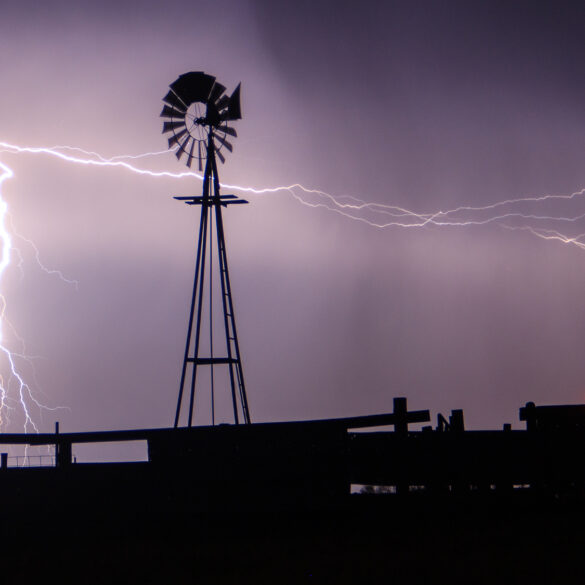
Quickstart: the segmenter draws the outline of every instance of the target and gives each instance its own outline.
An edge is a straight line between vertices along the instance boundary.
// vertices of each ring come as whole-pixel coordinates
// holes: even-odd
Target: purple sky
[[[0,141],[23,146],[70,145],[112,156],[160,151],[167,146],[159,116],[167,86],[185,71],[202,70],[214,75],[231,91],[241,80],[243,115],[233,153],[219,170],[222,182],[259,188],[293,183],[423,213],[548,194],[570,194],[585,187],[585,86],[583,36],[585,10],[580,3],[490,2],[372,2],[361,12],[355,2],[172,2],[52,3],[44,7],[27,1],[3,10],[0,22]],[[252,420],[261,421],[357,415],[391,411],[393,396],[408,396],[410,408],[444,412],[463,407],[468,428],[498,428],[506,421],[520,428],[517,409],[530,399],[538,403],[585,403],[584,317],[585,249],[540,238],[527,230],[557,230],[570,237],[585,232],[585,220],[566,222],[512,216],[484,225],[377,228],[324,208],[305,207],[287,192],[248,197],[252,205],[227,209],[228,252]],[[172,425],[176,400],[194,261],[194,239],[198,213],[172,200],[171,195],[201,193],[200,181],[144,178],[121,169],[82,167],[43,155],[4,153],[0,158],[16,175],[3,186],[15,231],[36,244],[43,264],[79,282],[78,290],[37,267],[31,245],[15,236],[20,253],[0,283],[7,302],[6,316],[34,358],[35,372],[19,358],[19,367],[44,403],[70,409],[42,414],[38,428],[50,431],[57,418],[65,431]],[[554,200],[451,216],[459,221],[485,219],[504,213],[574,218],[585,211],[583,195],[570,201]],[[172,154],[133,161],[138,167],[179,172],[185,167]],[[5,326],[6,346],[23,351],[14,333]],[[8,430],[21,430],[21,414],[15,407]],[[203,400],[198,422],[209,422],[209,411]],[[352,212],[379,223],[389,216]],[[308,203],[326,203],[317,196],[303,195]]]

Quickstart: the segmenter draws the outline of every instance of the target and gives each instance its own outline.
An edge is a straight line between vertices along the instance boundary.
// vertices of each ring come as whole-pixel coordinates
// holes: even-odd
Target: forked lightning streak
[[[22,353],[11,350],[5,337],[5,328],[10,325],[6,318],[6,302],[4,296],[0,295],[1,302],[0,317],[0,431],[6,431],[11,421],[11,415],[19,411],[19,417],[23,420],[22,429],[26,432],[39,432],[38,421],[35,420],[36,412],[53,411],[63,407],[52,408],[44,404],[36,397],[30,384],[26,382],[22,373],[17,364],[17,360],[31,360]],[[7,227],[8,211],[8,206],[3,194],[4,183],[15,175],[13,171],[0,161],[0,240],[1,244],[0,257],[0,289],[7,269],[10,265],[13,249],[13,243],[11,235]]]
[[[399,206],[366,201],[349,195],[337,196],[318,189],[308,188],[299,183],[272,187],[259,188],[223,183],[223,187],[243,193],[259,196],[281,193],[288,194],[304,206],[323,209],[376,228],[426,228],[443,229],[494,225],[511,230],[521,230],[541,239],[572,245],[585,251],[585,232],[577,226],[585,217],[585,211],[577,206],[584,204],[585,188],[566,195],[551,194],[503,200],[484,206],[459,206],[451,209],[428,212],[418,212]],[[0,152],[6,153],[50,156],[64,162],[87,166],[117,168],[140,175],[154,178],[179,180],[186,178],[202,179],[202,174],[193,171],[173,172],[165,170],[155,171],[135,166],[131,161],[167,154],[168,150],[129,155],[106,157],[96,152],[72,146],[32,147],[0,142]],[[12,411],[19,408],[23,417],[25,431],[39,431],[30,408],[38,410],[52,410],[37,399],[19,371],[14,358],[23,359],[23,355],[10,350],[4,341],[4,331],[7,324],[4,304],[0,313],[0,355],[6,363],[7,373],[0,376],[0,431],[5,429]],[[55,274],[65,281],[77,285],[76,281],[65,278],[59,270],[49,270],[41,263],[38,250],[33,242],[8,229],[8,206],[1,190],[5,182],[15,176],[13,172],[5,163],[0,162],[0,292],[4,275],[10,264],[14,248],[12,235],[29,244],[41,269],[50,274]],[[534,213],[533,208],[557,203],[576,207],[572,214]],[[572,235],[561,232],[558,226],[574,224],[576,233]]]

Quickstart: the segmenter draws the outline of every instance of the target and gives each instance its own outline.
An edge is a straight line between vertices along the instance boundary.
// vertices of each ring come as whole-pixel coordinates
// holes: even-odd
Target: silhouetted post
[[[6,469],[8,466],[8,453],[1,453],[0,455],[1,461],[0,465],[2,469]]]
[[[64,467],[70,465],[72,460],[72,446],[71,442],[64,442],[59,440],[59,422],[55,422],[55,433],[56,437],[55,450],[55,463],[57,467]]]
[[[72,460],[72,444],[69,442],[60,442],[57,446],[57,456],[56,463],[57,467],[65,467],[70,465]]]
[[[393,413],[395,417],[394,428],[396,433],[402,436],[406,436],[408,432],[408,422],[407,399],[404,397],[396,397],[393,401]]]
[[[59,423],[57,420],[55,423],[55,430],[56,440],[54,448],[55,458],[55,466],[59,465],[58,464],[59,454],[59,444],[57,440],[59,433]]]
[[[398,436],[406,438],[408,434],[408,422],[407,399],[404,397],[395,397],[393,401],[393,413],[395,418],[394,427],[394,431]],[[397,494],[404,494],[409,492],[409,482],[402,479],[397,482],[396,489]]]
[[[444,432],[449,429],[449,424],[445,417],[440,413],[438,413],[437,418],[437,422],[436,431],[439,432]]]
[[[408,423],[427,422],[430,420],[430,415],[429,410],[408,412],[406,397],[395,397],[393,400],[393,417],[394,431],[398,438],[399,445],[403,448],[407,447],[403,443],[402,439],[406,440],[408,437]],[[397,493],[405,493],[409,491],[408,477],[401,479],[396,484]],[[409,471],[405,471],[406,477]]]
[[[437,416],[437,426],[436,430],[439,432],[451,431],[460,432],[465,430],[464,423],[464,415],[462,409],[453,409],[449,418],[449,422],[440,412]]]
[[[526,421],[526,427],[527,431],[535,431],[537,427],[536,414],[536,407],[534,402],[528,402],[524,407],[520,409],[520,417],[519,417],[521,421]]]
[[[460,432],[464,431],[464,417],[462,409],[456,409],[451,411],[451,414],[449,418],[450,429],[451,431]]]

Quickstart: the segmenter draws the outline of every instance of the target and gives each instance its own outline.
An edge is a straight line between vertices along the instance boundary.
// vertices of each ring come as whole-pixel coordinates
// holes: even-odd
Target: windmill
[[[161,113],[164,119],[163,134],[171,133],[168,143],[170,149],[174,149],[178,160],[184,157],[187,167],[191,168],[192,162],[197,159],[199,171],[204,169],[202,196],[174,197],[190,206],[196,205],[201,207],[193,290],[174,426],[178,427],[181,421],[181,412],[188,396],[187,426],[192,427],[195,407],[197,373],[200,366],[210,367],[212,424],[215,420],[214,366],[224,366],[228,368],[234,423],[250,423],[250,419],[237,334],[225,243],[222,208],[234,204],[244,204],[248,202],[233,195],[221,195],[216,158],[225,163],[224,152],[234,149],[226,137],[237,137],[237,132],[228,124],[241,118],[239,84],[229,97],[225,92],[226,88],[212,76],[202,72],[190,72],[180,76],[173,84],[163,100],[165,104]],[[212,284],[214,227],[215,223],[215,246],[220,285],[225,355],[214,355],[213,329],[213,296]],[[206,280],[209,283],[208,305],[209,337],[209,355],[201,356],[201,334]],[[209,254],[209,267],[206,279],[206,261]]]

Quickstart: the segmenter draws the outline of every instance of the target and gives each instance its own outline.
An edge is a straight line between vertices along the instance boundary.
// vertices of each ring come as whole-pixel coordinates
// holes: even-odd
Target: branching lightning
[[[504,200],[483,206],[461,206],[451,209],[428,212],[416,212],[400,206],[369,202],[352,196],[336,196],[321,190],[308,188],[299,183],[273,187],[257,188],[223,183],[224,188],[252,195],[261,196],[280,193],[289,195],[304,206],[323,209],[375,228],[455,228],[494,225],[511,230],[521,230],[541,239],[575,246],[585,251],[585,233],[578,223],[585,219],[585,211],[577,209],[568,215],[535,212],[534,208],[546,209],[546,205],[552,202],[564,202],[577,208],[576,202],[584,203],[585,188],[567,195],[546,195]],[[14,330],[5,315],[6,303],[0,292],[0,356],[4,356],[7,366],[7,375],[0,374],[0,431],[4,429],[14,409],[20,409],[24,422],[25,431],[39,431],[30,408],[42,411],[49,408],[38,400],[20,372],[14,358],[27,359],[24,350],[18,353],[9,350],[4,339],[4,331],[7,326]],[[201,174],[192,171],[178,172],[149,170],[128,162],[166,154],[168,150],[129,155],[106,157],[96,152],[68,146],[39,147],[21,146],[0,141],[0,152],[15,154],[42,155],[56,158],[64,162],[95,167],[111,167],[154,178],[181,179],[190,177],[202,180]],[[2,194],[3,183],[14,177],[13,171],[0,161],[0,291],[4,274],[11,262],[12,252],[18,252],[13,243],[13,236],[32,247],[37,262],[41,269],[77,286],[77,282],[65,277],[60,271],[46,268],[41,262],[38,250],[32,241],[16,233],[9,216],[7,203]],[[576,233],[572,235],[560,232],[561,226],[574,226]]]
[[[6,317],[6,299],[0,294],[0,354],[6,367],[6,373],[0,374],[0,431],[4,431],[10,422],[12,413],[16,410],[20,410],[20,415],[23,419],[23,431],[28,432],[40,432],[34,417],[33,408],[41,412],[46,410],[53,411],[61,407],[53,408],[45,405],[36,397],[30,384],[26,382],[16,360],[26,360],[30,362],[30,357],[23,352],[16,352],[10,349],[5,338],[5,327],[10,327],[14,334],[14,329]],[[7,203],[3,196],[2,191],[5,182],[14,176],[13,171],[0,161],[0,288],[4,276],[11,262],[11,257],[14,249],[12,236],[7,226],[9,219]],[[48,270],[40,263],[41,268],[50,273],[56,273],[62,277],[61,272]],[[15,333],[16,339],[20,341],[24,350],[24,344]],[[27,240],[32,246],[36,250],[33,243]]]
[[[59,279],[68,284],[74,285],[77,291],[80,283],[77,280],[66,277],[59,269],[49,268],[43,264],[40,257],[40,253],[35,243],[31,240],[16,232],[13,226],[11,225],[12,232],[14,236],[26,243],[32,248],[36,262],[40,269],[48,275],[56,275]],[[21,257],[21,261],[19,265],[21,268],[22,262],[22,254]],[[11,218],[8,214],[7,218]],[[15,252],[18,248],[14,248]]]
[[[583,234],[572,236],[547,228],[545,222],[560,224],[576,223],[585,218],[585,211],[568,216],[531,213],[521,210],[530,205],[541,205],[549,202],[583,200],[585,189],[566,195],[552,194],[504,200],[483,206],[460,206],[452,209],[427,212],[416,212],[399,206],[370,202],[348,195],[336,196],[321,190],[308,188],[299,183],[272,187],[259,188],[223,183],[224,188],[258,196],[286,192],[303,205],[314,208],[322,208],[376,228],[444,228],[482,226],[493,224],[509,229],[523,230],[539,238],[571,244],[584,249]],[[0,152],[42,154],[58,158],[64,161],[77,164],[102,167],[117,167],[141,175],[157,178],[181,179],[191,177],[201,180],[202,174],[190,171],[181,172],[155,171],[135,166],[126,161],[161,155],[170,152],[165,150],[134,155],[125,155],[106,157],[96,152],[69,146],[39,147],[20,146],[0,141]]]

